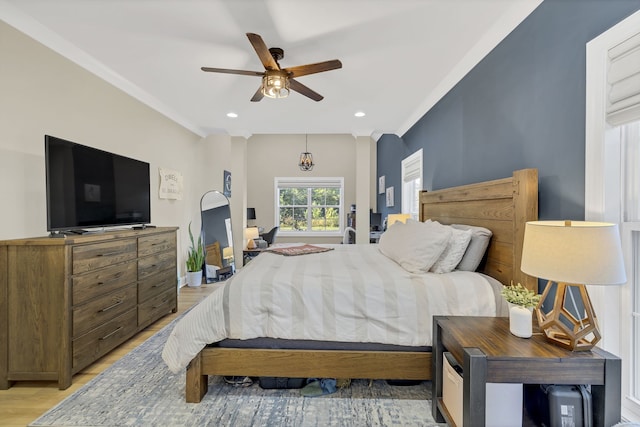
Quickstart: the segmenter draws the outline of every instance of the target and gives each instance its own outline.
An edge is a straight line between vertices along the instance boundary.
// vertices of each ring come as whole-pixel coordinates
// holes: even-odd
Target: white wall
[[[344,177],[344,216],[352,203],[356,204],[356,138],[351,135],[332,135],[312,134],[308,135],[308,149],[313,155],[315,165],[312,171],[304,172],[299,169],[298,164],[300,153],[305,151],[305,135],[253,135],[248,139],[247,178],[247,206],[256,208],[256,221],[250,225],[265,227],[265,232],[275,226],[274,187],[274,177]],[[305,238],[305,241],[319,243],[340,243],[341,238]],[[278,242],[299,241],[295,238],[276,237]]]
[[[228,137],[203,139],[6,24],[0,21],[0,195],[2,208],[0,212],[0,240],[47,235],[44,145],[44,135],[49,134],[90,146],[149,162],[151,169],[151,219],[155,226],[179,226],[179,266],[182,273],[188,236],[186,230],[191,219],[199,228],[199,198],[206,188],[221,188],[223,161],[214,155],[216,148],[228,145]],[[160,167],[175,169],[184,175],[185,190],[182,201],[162,200],[157,197]]]

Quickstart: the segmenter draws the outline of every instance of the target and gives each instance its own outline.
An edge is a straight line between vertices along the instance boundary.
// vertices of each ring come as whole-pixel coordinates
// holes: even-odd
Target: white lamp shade
[[[626,283],[626,278],[619,232],[617,224],[596,222],[574,221],[535,221],[526,223],[521,266],[521,270],[529,275],[553,281],[574,284],[599,285],[620,285]]]
[[[245,238],[246,240],[250,240],[259,238],[259,231],[257,227],[249,227],[245,229]]]
[[[228,259],[233,258],[233,248],[231,247],[224,247],[223,250],[223,257],[224,259]]]
[[[389,214],[387,217],[387,228],[391,226],[393,223],[398,222],[406,223],[407,219],[408,219],[412,218],[410,214]]]

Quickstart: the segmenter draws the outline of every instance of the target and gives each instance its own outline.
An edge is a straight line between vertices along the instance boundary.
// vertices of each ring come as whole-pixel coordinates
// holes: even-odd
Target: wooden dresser
[[[7,389],[13,381],[28,380],[56,380],[60,389],[65,389],[71,385],[72,376],[164,315],[177,310],[177,280],[176,227],[138,230],[122,230],[61,238],[47,237],[0,241],[0,389]]]

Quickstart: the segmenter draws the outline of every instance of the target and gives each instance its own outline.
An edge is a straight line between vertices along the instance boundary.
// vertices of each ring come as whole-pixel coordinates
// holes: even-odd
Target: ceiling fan
[[[288,96],[289,90],[293,90],[315,101],[323,100],[323,96],[294,79],[301,76],[342,68],[342,63],[338,60],[332,60],[311,64],[285,68],[281,68],[278,62],[285,56],[282,48],[268,48],[260,35],[252,33],[246,33],[249,40],[265,68],[265,72],[228,69],[201,67],[202,71],[255,76],[262,76],[262,84],[251,99],[252,102],[258,102],[265,96],[273,98],[282,98]]]

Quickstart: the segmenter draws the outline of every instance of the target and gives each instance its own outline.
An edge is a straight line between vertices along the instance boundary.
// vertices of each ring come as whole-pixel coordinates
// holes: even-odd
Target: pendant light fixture
[[[300,154],[299,166],[301,171],[310,171],[314,168],[313,158],[312,154],[308,150],[308,135],[305,135],[305,151]]]

